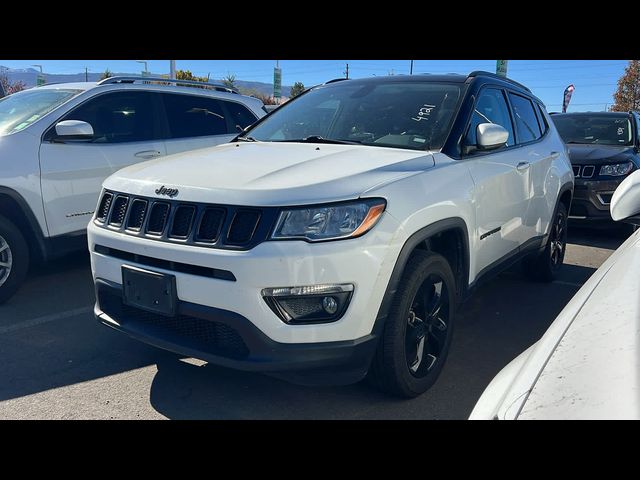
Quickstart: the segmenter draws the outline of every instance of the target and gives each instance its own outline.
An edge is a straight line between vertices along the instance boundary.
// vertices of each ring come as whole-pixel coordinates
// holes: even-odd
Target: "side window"
[[[542,136],[536,115],[532,104],[530,100],[522,96],[511,93],[508,93],[513,110],[515,124],[518,135],[518,143],[525,143],[539,139]]]
[[[541,133],[541,135],[544,135],[547,131],[549,127],[548,126],[544,113],[544,108],[540,104],[534,103],[535,107],[534,107],[538,118],[538,122],[540,127]]]
[[[163,101],[169,128],[169,138],[185,138],[228,134],[227,123],[221,105],[217,99],[194,95],[162,94]]]
[[[477,141],[476,137],[477,131],[477,126],[482,123],[491,123],[503,126],[509,133],[506,147],[515,145],[513,127],[509,113],[509,110],[502,90],[491,88],[487,88],[482,90],[476,102],[474,110],[466,137],[465,142],[468,145],[476,145]]]
[[[146,92],[129,91],[131,92],[117,92],[100,95],[88,101],[66,115],[63,120],[79,120],[87,122],[93,127],[94,133],[93,143],[110,143],[137,142],[153,140],[156,136],[154,130],[154,123],[153,106],[150,94]]]
[[[235,127],[237,125],[244,129],[245,128],[255,122],[257,118],[250,110],[243,105],[237,102],[227,101],[223,101],[225,107],[228,113],[231,118],[232,125]]]

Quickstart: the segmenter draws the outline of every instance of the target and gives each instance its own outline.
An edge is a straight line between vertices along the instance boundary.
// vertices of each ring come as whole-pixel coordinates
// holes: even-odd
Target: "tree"
[[[290,94],[290,98],[294,98],[299,95],[305,90],[305,85],[301,82],[295,82],[293,86],[291,88]]]
[[[186,80],[193,81],[208,82],[208,78],[206,77],[199,77],[194,75],[191,71],[187,70],[177,70],[176,73],[176,79],[179,80]]]
[[[618,86],[614,98],[615,102],[610,111],[622,111],[624,112],[633,110],[640,111],[640,60],[631,60],[625,70],[624,74],[618,81]]]
[[[236,76],[233,74],[228,73],[226,77],[223,78],[222,82],[226,87],[234,89],[236,88],[235,81],[236,83]]]
[[[107,68],[102,74],[100,78],[100,80],[103,80],[109,78],[113,76],[113,73]]]
[[[12,82],[9,81],[8,76],[5,72],[0,72],[0,82],[6,95],[9,95],[23,90],[26,88],[26,84],[22,81]]]
[[[264,105],[276,105],[277,101],[272,96],[262,93],[255,89],[248,89],[240,88],[239,90],[241,94],[254,97],[260,99]]]

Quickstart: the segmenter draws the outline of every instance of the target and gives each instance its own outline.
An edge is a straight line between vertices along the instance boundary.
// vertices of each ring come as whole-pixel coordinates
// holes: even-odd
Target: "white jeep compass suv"
[[[518,83],[484,72],[468,75],[424,75],[383,77],[331,82],[312,88],[262,119],[229,144],[175,155],[126,168],[107,179],[88,233],[97,298],[95,313],[100,322],[153,345],[223,366],[263,372],[303,384],[347,384],[368,376],[381,389],[402,396],[415,396],[430,388],[443,368],[452,337],[456,307],[483,279],[522,258],[531,277],[552,280],[564,260],[567,214],[572,196],[574,179],[566,150],[540,100]]]
[[[88,219],[92,218],[103,180],[120,168],[153,158],[194,149],[213,146],[232,140],[238,133],[238,127],[245,128],[266,114],[259,99],[242,95],[224,85],[208,83],[148,77],[111,77],[98,83],[90,82],[53,84],[22,91],[0,99],[0,304],[9,299],[20,286],[33,260],[48,260],[77,249],[86,249],[86,227]]]

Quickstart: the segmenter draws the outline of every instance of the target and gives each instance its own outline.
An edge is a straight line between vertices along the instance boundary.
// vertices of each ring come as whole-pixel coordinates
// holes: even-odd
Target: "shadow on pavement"
[[[607,227],[593,228],[581,227],[570,225],[568,232],[568,243],[578,245],[616,250],[629,236],[630,232],[625,227],[625,225],[617,225],[615,224]]]
[[[235,371],[207,364],[199,367],[170,357],[158,364],[158,371],[152,383],[150,401],[155,410],[168,418],[181,419],[431,419],[466,419],[481,393],[495,375],[510,361],[540,338],[554,319],[579,288],[574,285],[534,283],[527,280],[515,268],[478,289],[458,313],[456,330],[450,354],[440,379],[430,391],[416,399],[400,400],[378,392],[364,383],[345,387],[315,388],[297,386],[263,375]],[[589,276],[595,269],[570,266],[562,276],[577,282]]]
[[[175,355],[133,340],[97,323],[92,314],[82,314],[60,320],[30,327],[0,336],[0,401],[6,400],[65,386],[92,380],[154,364],[160,360]]]

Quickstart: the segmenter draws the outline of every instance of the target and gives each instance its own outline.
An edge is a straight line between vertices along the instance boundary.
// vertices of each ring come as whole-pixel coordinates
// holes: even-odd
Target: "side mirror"
[[[55,129],[57,137],[62,140],[67,139],[89,139],[93,137],[94,131],[91,125],[87,122],[76,120],[66,120],[59,122],[55,125]]]
[[[626,178],[616,189],[612,197],[610,205],[610,210],[613,220],[618,221],[625,221],[633,224],[640,225],[640,170],[637,170]]]
[[[482,123],[477,126],[477,148],[480,150],[490,150],[499,148],[504,146],[508,140],[509,134],[507,130],[500,125],[489,123]]]

